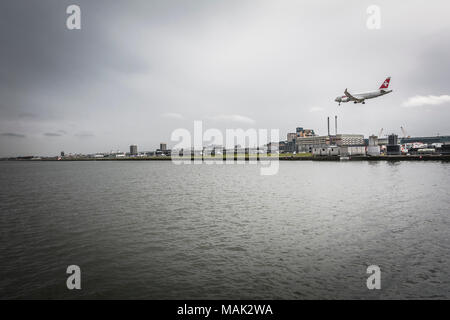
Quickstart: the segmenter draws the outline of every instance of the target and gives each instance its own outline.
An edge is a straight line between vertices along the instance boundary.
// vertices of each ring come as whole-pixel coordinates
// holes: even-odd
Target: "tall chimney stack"
[[[335,135],[337,135],[337,115],[335,115]]]
[[[328,116],[327,119],[327,124],[328,132],[328,136],[330,136],[330,120]]]

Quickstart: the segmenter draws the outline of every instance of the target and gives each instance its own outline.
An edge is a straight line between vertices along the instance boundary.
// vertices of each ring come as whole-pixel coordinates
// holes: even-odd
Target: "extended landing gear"
[[[365,104],[365,101],[363,101],[362,104]]]

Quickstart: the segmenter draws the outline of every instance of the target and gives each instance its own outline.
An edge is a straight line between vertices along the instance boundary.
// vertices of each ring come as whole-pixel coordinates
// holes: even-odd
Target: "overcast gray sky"
[[[386,133],[395,132],[400,134],[400,126],[404,126],[410,135],[450,134],[450,36],[450,1],[289,1],[285,0],[99,1],[41,1],[1,0],[0,8],[0,156],[31,155],[55,155],[63,150],[67,153],[85,153],[127,150],[130,144],[137,144],[140,150],[154,150],[160,142],[170,142],[170,133],[177,128],[193,129],[193,120],[203,120],[206,128],[280,128],[281,138],[298,126],[315,129],[318,134],[326,134],[326,117],[339,116],[339,131],[347,133],[376,134],[383,127]],[[369,101],[365,105],[348,103],[338,107],[333,99],[348,87],[351,93],[376,89],[387,76],[391,76],[391,94]],[[66,9],[71,3],[81,6],[81,30],[67,30],[66,25]],[[373,3],[381,8],[381,30],[368,30],[366,8]]]

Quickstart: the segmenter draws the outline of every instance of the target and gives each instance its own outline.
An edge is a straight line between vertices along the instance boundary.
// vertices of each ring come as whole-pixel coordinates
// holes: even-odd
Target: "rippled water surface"
[[[113,162],[0,162],[0,298],[141,298],[162,299],[233,298],[237,299],[384,298],[450,298],[450,163],[432,162],[280,162],[280,172],[274,176],[260,176],[258,165],[174,165],[170,162],[142,161],[117,161]],[[66,267],[73,264],[80,265],[82,276],[82,289],[69,291],[66,287]],[[366,286],[366,267],[373,264],[380,265],[382,289],[369,291]]]

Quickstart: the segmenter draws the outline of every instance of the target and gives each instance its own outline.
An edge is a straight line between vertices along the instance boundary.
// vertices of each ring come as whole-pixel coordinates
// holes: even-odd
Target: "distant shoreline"
[[[266,161],[278,159],[281,161],[450,161],[450,155],[382,155],[378,156],[351,156],[347,157],[331,156],[299,156],[259,157],[259,159],[254,156],[249,158],[249,157],[240,156],[232,158],[235,161]],[[71,161],[171,161],[173,158],[166,156],[160,156],[158,157],[135,157],[113,158],[43,158],[30,158],[32,159],[14,158],[0,159],[0,161],[64,161],[62,162]],[[188,157],[174,158],[174,160],[181,161],[196,161],[200,160],[205,161],[225,161],[227,158],[217,157],[204,157],[196,156],[192,158]]]

